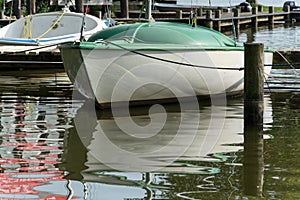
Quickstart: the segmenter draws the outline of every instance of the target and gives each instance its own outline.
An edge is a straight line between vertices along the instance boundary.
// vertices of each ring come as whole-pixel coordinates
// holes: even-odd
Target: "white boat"
[[[116,102],[151,103],[155,100],[161,100],[165,101],[176,98],[192,97],[196,96],[229,95],[243,92],[244,72],[244,47],[223,34],[207,28],[198,26],[194,27],[186,24],[165,22],[147,22],[113,27],[99,32],[94,35],[86,42],[65,44],[60,46],[61,54],[65,69],[70,79],[82,94],[89,98],[94,98],[101,106],[106,106]],[[274,53],[270,50],[264,50],[264,64],[269,65],[264,69],[267,75],[270,71]]]
[[[90,36],[96,32],[101,30],[107,27],[105,23],[100,19],[94,16],[88,14],[71,12],[66,8],[61,11],[45,13],[36,14],[27,16],[19,19],[10,24],[7,25],[0,29],[0,45],[32,46],[46,46],[58,44],[66,42],[72,42],[78,40],[82,37],[86,40]]]

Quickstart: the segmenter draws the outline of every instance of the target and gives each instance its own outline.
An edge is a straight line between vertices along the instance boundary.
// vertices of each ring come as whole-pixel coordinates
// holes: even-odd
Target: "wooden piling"
[[[274,17],[275,19],[274,14],[274,7],[272,6],[269,7],[269,12],[270,16],[268,18],[268,26],[270,30],[274,29]]]
[[[251,20],[252,28],[253,28],[257,29],[258,27],[258,15],[257,17],[258,12],[258,8],[257,7],[253,7],[252,10],[252,16]]]
[[[241,10],[242,9],[238,8],[234,10],[234,16],[235,20],[234,18],[234,24],[236,32],[236,35],[239,35],[240,29],[240,23],[239,19]]]
[[[264,45],[260,43],[245,43],[245,49],[244,53],[245,59],[244,82],[244,125],[245,127],[254,125],[263,124],[263,115],[264,105],[263,101],[264,91],[264,77],[263,75],[264,71],[263,66],[264,68],[263,57],[264,49]]]
[[[178,10],[177,12],[176,10],[176,18],[181,19],[182,19],[182,10]]]
[[[21,18],[22,14],[21,7],[21,0],[13,0],[13,11],[17,19]]]
[[[197,15],[200,17],[202,17],[203,13],[203,8],[201,7],[200,6],[197,10]]]
[[[121,17],[124,18],[128,19],[129,17],[129,1],[127,0],[122,0],[120,1],[121,11]]]
[[[258,5],[258,12],[263,12],[263,6],[262,5]]]
[[[262,197],[263,185],[264,164],[263,153],[263,116],[264,104],[263,100],[264,92],[264,75],[263,77],[264,69],[263,71],[264,64],[263,60],[264,50],[264,45],[260,43],[245,43],[245,59],[244,82],[244,163],[243,161],[244,171],[243,175],[244,179],[244,192],[246,195],[257,196]]]
[[[290,21],[290,6],[286,6],[285,8],[284,6],[284,11],[288,13],[289,14],[285,15],[285,21]]]
[[[206,26],[209,28],[213,29],[212,13],[212,10],[207,10],[206,13],[206,18],[207,22]]]
[[[220,20],[216,20],[215,22],[214,20],[214,29],[220,32],[221,32],[221,21]],[[222,11],[220,10],[216,10],[215,13],[215,19],[221,19],[222,17]]]
[[[268,20],[269,24],[273,24],[274,22],[274,7],[272,6],[269,7],[269,11],[270,17],[269,15]]]

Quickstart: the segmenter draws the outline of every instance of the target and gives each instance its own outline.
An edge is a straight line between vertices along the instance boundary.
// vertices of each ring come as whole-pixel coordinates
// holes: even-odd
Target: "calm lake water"
[[[273,27],[263,26],[259,27],[257,31],[252,28],[246,28],[241,30],[237,40],[240,42],[253,42],[262,43],[267,47],[279,50],[286,49],[293,49],[300,48],[300,23],[299,21],[291,23],[286,23],[282,21],[281,23],[280,21],[275,23]],[[232,37],[232,33],[230,33],[230,31],[225,34],[231,37]]]
[[[79,97],[63,70],[0,71],[0,199],[90,199],[94,200],[145,199],[293,199],[300,199],[300,122],[300,70],[288,69],[273,69],[265,87],[265,105],[263,131],[247,133],[250,137],[244,138],[243,99],[239,97],[228,100],[225,105],[211,105],[207,102],[199,103],[199,111],[188,108],[182,109],[176,104],[165,105],[164,110],[159,107],[146,108],[134,108],[130,110],[130,118],[122,108],[113,117],[111,111],[95,109],[93,103]],[[299,27],[280,24],[274,27],[272,34],[266,27],[255,33],[250,29],[241,32],[239,40],[263,41],[268,47],[277,48],[299,47],[296,36]],[[150,136],[146,129],[158,133]],[[161,127],[160,119],[164,119],[164,126]]]
[[[299,110],[300,92],[299,70],[273,70],[266,86],[264,121],[262,136],[244,142],[243,115],[243,98],[229,99],[226,105],[211,106],[207,103],[199,103],[200,110],[182,110],[176,105],[165,106],[165,125],[160,127],[155,120],[162,111],[149,113],[149,108],[135,108],[130,111],[133,122],[144,127],[151,123],[154,129],[161,128],[158,134],[152,137],[144,137],[128,120],[128,116],[121,110],[115,118],[110,111],[93,110],[88,101],[78,98],[64,71],[25,71],[1,72],[0,79],[0,177],[0,199],[106,199],[110,200],[125,199],[270,199],[300,199],[300,193],[300,136]],[[127,129],[120,129],[117,123],[122,123]],[[130,135],[126,134],[128,130],[132,131]]]

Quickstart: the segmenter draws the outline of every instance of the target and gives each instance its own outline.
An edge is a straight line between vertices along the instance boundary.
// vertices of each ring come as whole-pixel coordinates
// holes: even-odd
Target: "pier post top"
[[[238,7],[238,8],[234,10],[234,16],[236,17],[240,16],[241,9]]]
[[[252,10],[252,14],[257,14],[258,12],[258,7],[253,7]]]
[[[265,44],[261,43],[244,43],[244,46],[262,46]]]
[[[206,19],[211,19],[212,17],[212,10],[207,10],[206,13]]]

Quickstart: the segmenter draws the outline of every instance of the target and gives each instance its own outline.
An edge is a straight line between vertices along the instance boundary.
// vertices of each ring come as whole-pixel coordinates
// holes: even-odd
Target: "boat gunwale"
[[[111,44],[112,43],[106,44],[105,41],[103,43],[95,42],[73,42],[67,43],[60,45],[60,48],[69,48],[87,50],[115,50],[142,51],[180,51],[180,50],[184,51],[189,50],[194,51],[198,50],[205,51],[244,51],[244,46],[233,46],[211,47],[202,47],[198,45],[190,46],[174,44],[155,44],[156,46],[153,44],[134,45],[128,44],[129,45]],[[268,52],[273,53],[276,51],[272,49],[265,48],[263,52]],[[158,45],[164,45],[163,47]]]

